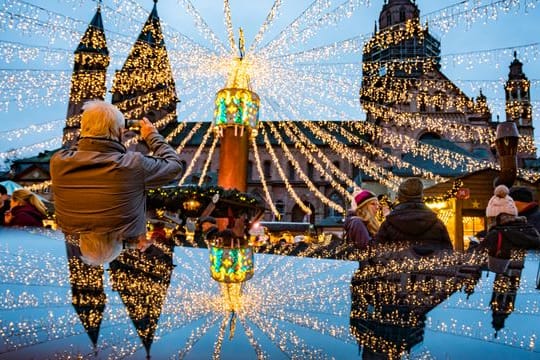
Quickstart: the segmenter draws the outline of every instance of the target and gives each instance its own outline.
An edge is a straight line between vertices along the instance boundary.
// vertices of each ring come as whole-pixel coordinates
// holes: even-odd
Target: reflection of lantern
[[[212,278],[217,281],[227,283],[240,283],[249,280],[253,276],[254,268],[254,255],[252,247],[248,246],[227,247],[219,245],[213,244],[210,248],[210,269]]]

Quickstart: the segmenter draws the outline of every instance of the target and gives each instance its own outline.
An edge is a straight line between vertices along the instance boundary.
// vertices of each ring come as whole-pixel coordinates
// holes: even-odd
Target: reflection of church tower
[[[142,254],[137,250],[124,251],[118,258],[109,264],[110,277],[113,290],[117,290],[126,308],[127,312],[133,323],[149,359],[150,349],[153,342],[154,336],[170,282],[173,268],[172,259],[172,250],[167,248],[164,252],[163,248],[167,247],[163,244],[152,246]]]
[[[513,312],[517,294],[520,284],[521,273],[524,266],[524,254],[521,254],[520,259],[511,261],[505,274],[496,274],[493,284],[493,289],[491,301],[490,303],[492,311],[492,325],[495,331],[495,337],[497,337],[498,331],[504,328],[506,318]]]
[[[454,142],[470,152],[476,151],[484,157],[493,160],[488,144],[479,144],[469,139],[459,139],[446,133],[445,129],[429,130],[420,127],[431,119],[439,123],[450,122],[489,128],[491,115],[482,94],[477,100],[468,97],[440,71],[440,42],[430,33],[427,25],[420,25],[420,12],[414,0],[389,0],[384,2],[379,18],[379,30],[364,44],[363,55],[362,86],[360,92],[360,100],[368,121],[421,141],[425,140],[436,145],[444,143],[440,140],[449,137]],[[377,146],[390,150],[394,147],[380,139]],[[393,155],[401,156],[397,149]]]
[[[139,119],[146,114],[162,133],[167,124],[176,123],[176,105],[178,101],[174,80],[157,11],[157,0],[154,0],[154,6],[126,60],[121,70],[116,71],[113,82],[112,94],[112,101],[124,114],[129,119]]]
[[[506,113],[506,121],[511,121],[515,122],[520,136],[520,143],[525,146],[520,146],[520,151],[518,154],[518,159],[536,159],[536,148],[534,144],[534,129],[532,123],[532,108],[530,100],[530,83],[523,71],[523,64],[517,58],[516,52],[514,52],[514,59],[510,65],[508,79],[505,85]]]
[[[109,59],[102,19],[100,5],[97,10],[78,46],[74,53],[74,68],[72,76],[69,102],[68,107],[66,123],[63,132],[63,144],[68,146],[77,140],[80,129],[80,115],[82,106],[86,100],[97,99],[104,99],[106,92],[106,73],[109,63]]]
[[[351,332],[362,348],[362,359],[401,359],[403,354],[409,353],[414,346],[423,341],[426,314],[454,293],[466,286],[474,286],[478,281],[480,272],[478,266],[463,268],[459,265],[445,265],[445,259],[436,256],[402,262],[402,266],[394,271],[389,271],[378,265],[367,265],[360,268],[355,274],[351,282],[351,301],[350,326]],[[420,261],[426,270],[419,271],[415,268]]]
[[[106,301],[106,296],[103,285],[103,275],[104,271],[102,266],[96,267],[87,265],[80,259],[81,255],[79,247],[66,242],[70,280],[72,295],[72,304],[77,313],[84,328],[92,342],[93,346],[96,347],[98,341],[99,333]]]

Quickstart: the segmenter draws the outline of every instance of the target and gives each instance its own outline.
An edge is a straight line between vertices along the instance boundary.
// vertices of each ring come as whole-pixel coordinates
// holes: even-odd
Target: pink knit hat
[[[514,201],[509,195],[509,189],[504,185],[498,185],[494,190],[494,194],[488,203],[486,210],[486,217],[495,217],[502,213],[518,216],[518,211],[515,205]]]
[[[377,200],[377,196],[373,193],[367,190],[358,189],[360,190],[354,194],[353,195],[354,200],[352,205],[352,210],[356,210],[356,209],[361,207],[371,200]]]

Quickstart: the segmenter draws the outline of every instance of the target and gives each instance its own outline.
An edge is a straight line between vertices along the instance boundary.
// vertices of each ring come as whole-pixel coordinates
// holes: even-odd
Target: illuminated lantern
[[[184,202],[183,203],[183,208],[188,211],[196,211],[200,209],[201,204],[198,200],[193,198],[194,199],[190,199]]]
[[[254,92],[250,90],[250,78],[249,74],[252,70],[250,60],[244,58],[245,51],[243,33],[240,28],[240,35],[239,39],[240,49],[240,57],[234,59],[231,65],[227,82],[226,87],[218,91],[216,95],[215,104],[214,119],[216,127],[222,133],[224,127],[235,126],[235,136],[239,128],[242,136],[246,126],[249,130],[257,128],[259,116],[260,100],[258,95]]]
[[[260,103],[259,95],[247,89],[241,88],[224,88],[217,92],[216,96],[214,118],[216,126],[246,126],[252,129],[256,128],[258,124]]]

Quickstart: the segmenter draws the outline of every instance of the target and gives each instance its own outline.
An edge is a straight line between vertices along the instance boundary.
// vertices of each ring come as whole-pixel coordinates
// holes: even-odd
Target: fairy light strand
[[[194,167],[199,157],[204,149],[208,139],[214,132],[212,126],[209,126],[201,141],[201,143],[195,152],[188,167],[184,173],[184,174],[178,183],[178,186],[182,186],[187,177],[191,175]]]
[[[272,159],[278,173],[284,183],[288,193],[299,207],[303,210],[305,214],[311,215],[312,212],[310,208],[304,204],[304,203],[299,197],[294,188],[290,183],[279,161],[279,158],[272,147],[267,134],[266,131],[263,130],[264,143],[266,147],[268,153]]]
[[[312,182],[306,174],[302,170],[300,165],[295,158],[291,153],[285,143],[280,134],[271,122],[265,122],[268,126],[273,135],[277,140],[285,156],[292,165],[296,172],[309,189],[322,203],[343,214],[345,214],[345,211],[342,206],[329,199],[322,193],[319,190]]]
[[[250,137],[251,142],[253,154],[255,161],[256,167],[259,174],[259,179],[260,179],[263,190],[265,196],[266,202],[270,207],[270,209],[275,218],[279,219],[281,215],[277,209],[274,204],[267,185],[259,155],[258,148],[255,137]]]
[[[212,158],[215,151],[216,146],[219,140],[219,137],[214,134],[214,138],[211,146],[207,154],[206,153],[207,158],[203,167],[200,178],[198,184],[199,187],[203,185],[204,181],[205,178],[209,168],[212,161]],[[212,125],[209,127],[211,128],[214,126]]]

